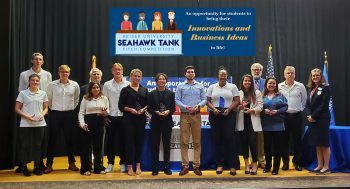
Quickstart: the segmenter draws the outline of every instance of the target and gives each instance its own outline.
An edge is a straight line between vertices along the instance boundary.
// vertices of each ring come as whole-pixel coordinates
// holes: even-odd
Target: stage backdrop
[[[336,121],[336,125],[350,125],[350,101],[346,94],[350,93],[350,77],[348,73],[350,66],[350,23],[348,19],[350,15],[350,0],[266,0],[262,1],[250,0],[164,0],[160,1],[152,0],[147,1],[131,0],[38,0],[34,1],[22,0],[8,0],[10,7],[10,11],[6,11],[8,6],[1,6],[2,14],[10,13],[9,32],[9,55],[9,62],[4,62],[3,73],[6,77],[3,92],[10,98],[5,98],[1,111],[6,113],[1,113],[1,137],[0,151],[5,152],[0,157],[0,168],[8,168],[13,166],[15,157],[15,149],[17,138],[17,117],[14,112],[14,104],[17,93],[19,73],[31,67],[30,58],[32,53],[38,51],[43,53],[45,58],[44,68],[53,74],[54,79],[57,79],[57,69],[60,64],[69,64],[72,69],[71,78],[81,84],[87,83],[92,54],[97,56],[97,67],[102,68],[104,81],[112,77],[110,70],[112,62],[121,62],[124,66],[126,76],[133,67],[143,69],[144,76],[153,76],[159,72],[164,72],[173,77],[183,76],[183,68],[187,65],[194,65],[197,69],[197,77],[216,77],[218,66],[224,65],[233,77],[233,82],[237,83],[242,75],[250,72],[250,65],[254,62],[259,62],[266,66],[267,60],[267,47],[271,44],[273,48],[273,59],[276,75],[281,82],[283,78],[283,70],[286,65],[294,65],[296,69],[296,80],[306,83],[310,69],[316,67],[323,68],[323,52],[327,50],[329,65],[329,77],[333,96]],[[138,57],[120,56],[110,57],[110,28],[109,13],[112,8],[163,8],[167,9],[184,8],[188,9],[209,8],[255,8],[255,56],[217,56],[213,53],[202,56],[186,56]]]

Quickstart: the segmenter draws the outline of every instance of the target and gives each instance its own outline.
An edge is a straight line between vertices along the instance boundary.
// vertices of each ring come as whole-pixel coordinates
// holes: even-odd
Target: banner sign
[[[162,8],[158,9],[150,8],[112,8],[110,11],[110,53],[113,55],[140,55],[144,56],[165,55],[212,56],[255,56],[255,8],[249,8]]]

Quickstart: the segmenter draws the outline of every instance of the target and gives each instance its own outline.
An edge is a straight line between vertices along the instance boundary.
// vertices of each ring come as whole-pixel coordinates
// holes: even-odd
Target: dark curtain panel
[[[216,77],[217,68],[222,65],[226,67],[233,78],[234,83],[238,82],[243,74],[250,73],[250,65],[254,62],[259,62],[266,66],[268,45],[272,44],[275,69],[275,73],[279,81],[283,81],[283,70],[286,65],[292,65],[296,67],[296,80],[306,83],[311,69],[315,67],[323,68],[323,52],[327,50],[329,63],[329,75],[333,96],[337,125],[350,125],[349,110],[350,102],[345,94],[349,94],[349,84],[350,80],[348,75],[350,54],[350,24],[347,20],[350,16],[350,1],[344,0],[217,0],[167,0],[159,1],[127,0],[37,0],[32,1],[22,0],[11,0],[10,5],[10,59],[8,63],[10,70],[8,79],[10,86],[6,91],[9,96],[6,112],[9,112],[8,120],[9,124],[0,127],[6,127],[6,133],[0,133],[1,137],[10,136],[10,144],[11,148],[8,152],[13,164],[15,158],[16,134],[18,126],[16,122],[17,118],[13,110],[15,99],[17,95],[19,73],[31,67],[30,58],[33,52],[42,52],[45,60],[43,68],[53,73],[53,79],[57,79],[57,67],[62,64],[68,64],[72,69],[70,78],[84,85],[88,80],[88,75],[92,55],[97,55],[97,67],[103,71],[103,81],[109,80],[112,76],[110,69],[113,62],[122,62],[127,76],[132,68],[139,68],[143,70],[145,76],[153,76],[159,72],[164,72],[171,76],[182,76],[184,66],[193,64],[197,69],[197,76],[204,77]],[[256,9],[256,55],[252,57],[216,57],[212,55],[200,57],[181,56],[161,57],[110,57],[109,52],[109,9],[114,7],[144,7],[153,8],[157,7],[184,8],[229,8],[252,7]]]

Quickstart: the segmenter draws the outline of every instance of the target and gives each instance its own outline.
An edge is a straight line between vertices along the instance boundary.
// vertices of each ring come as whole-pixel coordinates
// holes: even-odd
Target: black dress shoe
[[[235,176],[237,174],[236,171],[230,171],[230,174],[231,176]]]
[[[268,173],[272,170],[270,168],[266,168],[265,166],[265,170],[264,168],[263,173]]]
[[[252,170],[250,173],[252,175],[257,175],[257,171],[253,172]]]
[[[24,169],[21,171],[23,171],[23,175],[28,177],[32,175],[31,174],[27,167],[26,166],[22,168]]]
[[[298,165],[296,165],[295,168],[296,169],[294,170],[301,171],[303,170],[302,166]]]
[[[282,170],[289,170],[289,165],[288,164],[284,164],[282,167]]]
[[[43,161],[41,161],[39,165],[39,169],[43,172],[45,171],[46,167]]]
[[[249,171],[245,170],[245,174],[250,174],[251,173],[250,169]]]
[[[153,177],[154,176],[158,175],[159,172],[158,169],[154,169],[152,172]]]
[[[38,176],[43,175],[43,171],[39,168],[34,168],[33,173],[34,174]]]
[[[172,171],[168,168],[165,168],[164,170],[164,174],[168,175],[172,175]]]
[[[15,171],[15,173],[23,173],[23,166],[19,166]]]
[[[273,170],[272,173],[272,175],[278,175],[278,170]]]

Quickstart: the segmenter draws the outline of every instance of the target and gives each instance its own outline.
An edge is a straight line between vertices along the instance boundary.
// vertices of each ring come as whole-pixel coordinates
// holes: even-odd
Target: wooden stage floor
[[[225,171],[220,175],[216,175],[215,170],[209,170],[203,171],[203,176],[200,177],[195,175],[192,171],[188,174],[180,177],[177,172],[173,172],[173,175],[166,175],[162,172],[159,172],[159,175],[155,176],[151,176],[151,172],[144,172],[140,175],[134,176],[129,176],[125,173],[121,173],[119,165],[116,165],[112,173],[102,174],[93,174],[90,176],[84,176],[79,174],[81,173],[67,170],[67,157],[59,157],[55,159],[53,167],[54,171],[52,173],[39,176],[33,175],[29,177],[26,177],[21,174],[17,174],[12,170],[0,170],[0,182],[19,182],[58,181],[96,181],[123,180],[127,181],[134,180],[171,179],[187,178],[188,179],[206,179],[210,178],[221,179],[237,178],[241,179],[264,178],[294,178],[317,177],[335,177],[344,176],[350,179],[349,174],[343,173],[333,173],[322,176],[317,175],[306,170],[300,171],[295,171],[293,165],[289,165],[291,169],[287,171],[280,170],[278,175],[271,175],[271,173],[263,173],[260,168],[257,175],[248,175],[244,174],[244,167],[237,171],[237,176],[230,176],[229,171]],[[80,164],[79,157],[76,157],[76,164],[79,168]],[[33,164],[29,164],[28,167],[31,171],[33,168]],[[105,156],[105,164],[108,162]],[[118,162],[118,157],[116,157],[116,162]],[[243,162],[242,158],[240,162]]]

